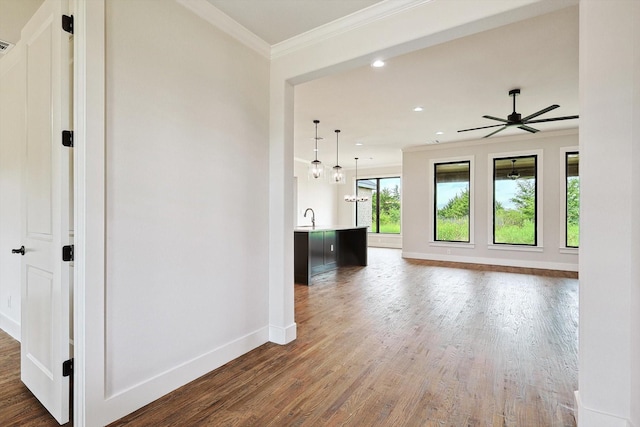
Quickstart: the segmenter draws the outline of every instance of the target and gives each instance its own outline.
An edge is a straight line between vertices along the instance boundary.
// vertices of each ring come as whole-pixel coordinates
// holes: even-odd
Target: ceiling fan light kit
[[[554,104],[547,107],[523,118],[521,114],[516,112],[516,96],[520,94],[520,88],[509,90],[509,94],[513,99],[513,112],[507,116],[506,120],[495,116],[485,115],[482,117],[485,118],[501,122],[501,124],[458,130],[458,132],[464,132],[498,127],[500,128],[484,136],[484,138],[487,138],[510,127],[515,127],[531,133],[535,133],[540,131],[528,125],[531,124],[555,121],[575,119],[579,118],[579,115],[566,116],[544,119],[533,120],[533,119],[554,109],[559,108],[559,104]]]
[[[515,180],[519,178],[520,176],[519,172],[515,169],[515,167],[516,159],[512,159],[512,169],[507,175],[508,178],[512,180]]]

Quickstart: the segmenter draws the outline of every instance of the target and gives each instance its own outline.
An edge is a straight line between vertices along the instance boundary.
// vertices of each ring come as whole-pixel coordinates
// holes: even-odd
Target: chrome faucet
[[[311,211],[312,217],[311,219],[312,223],[312,228],[315,228],[315,214],[312,208],[307,208],[304,213],[304,217],[306,218],[308,210],[309,211]]]

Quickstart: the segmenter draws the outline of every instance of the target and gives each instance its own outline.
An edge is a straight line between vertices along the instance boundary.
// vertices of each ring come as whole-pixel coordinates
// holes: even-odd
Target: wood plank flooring
[[[348,267],[313,277],[313,286],[295,285],[297,340],[285,346],[268,343],[112,424],[116,426],[377,426],[576,426],[573,411],[573,391],[577,389],[577,352],[578,284],[575,273],[510,269],[401,259],[399,250],[369,248],[369,267]]]
[[[20,380],[20,343],[0,329],[0,427],[25,426],[54,427],[60,426]],[[71,426],[71,422],[65,426]]]

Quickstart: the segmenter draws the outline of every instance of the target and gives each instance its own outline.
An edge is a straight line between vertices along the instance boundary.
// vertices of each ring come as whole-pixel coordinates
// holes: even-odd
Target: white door
[[[70,126],[69,90],[70,86],[69,51],[70,35],[61,29],[61,15],[67,14],[68,0],[46,0],[22,31],[25,50],[27,75],[26,144],[24,163],[23,224],[22,243],[25,249],[21,265],[21,378],[25,384],[61,425],[69,421],[70,376],[63,376],[62,363],[70,358],[70,265],[61,258],[62,247],[69,244],[69,214],[70,180],[69,173],[70,149],[61,145],[61,132]]]

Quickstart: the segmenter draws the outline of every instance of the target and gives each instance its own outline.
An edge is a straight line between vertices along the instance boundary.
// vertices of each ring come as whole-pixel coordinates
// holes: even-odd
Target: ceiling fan
[[[510,127],[517,127],[520,129],[533,133],[538,132],[538,129],[528,126],[529,124],[546,122],[564,120],[575,119],[579,117],[578,115],[567,116],[544,119],[532,120],[532,119],[559,107],[556,103],[537,112],[523,118],[520,114],[516,112],[516,96],[520,94],[520,89],[513,89],[509,91],[509,96],[513,96],[513,112],[504,119],[487,115],[482,116],[485,118],[502,122],[502,124],[492,125],[467,129],[459,130],[457,132],[463,132],[496,127],[500,126],[500,128],[484,136],[484,139]]]

